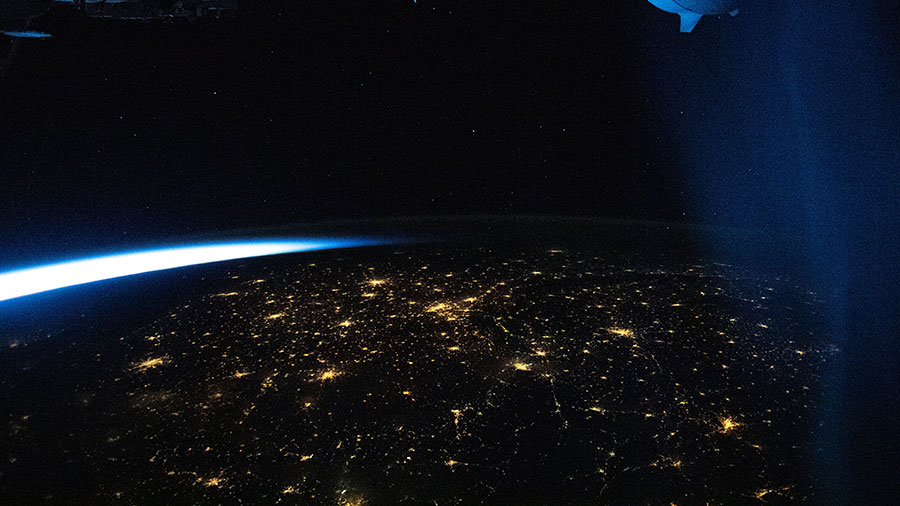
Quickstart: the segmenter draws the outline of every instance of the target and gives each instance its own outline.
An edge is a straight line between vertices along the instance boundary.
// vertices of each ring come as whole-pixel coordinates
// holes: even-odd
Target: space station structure
[[[33,20],[45,14],[56,4],[65,4],[74,5],[85,17],[131,20],[155,20],[170,21],[228,17],[234,14],[238,8],[238,0],[0,0],[0,35],[18,38],[47,38],[52,34],[34,31],[30,29]]]
[[[648,0],[651,4],[664,11],[680,15],[680,31],[683,33],[691,32],[703,16],[708,15],[716,15],[729,14],[735,17],[739,12],[738,5],[740,0]]]
[[[86,16],[98,18],[142,20],[165,20],[207,18],[216,18],[233,15],[238,7],[236,0],[91,0],[72,0],[75,4],[83,10]]]

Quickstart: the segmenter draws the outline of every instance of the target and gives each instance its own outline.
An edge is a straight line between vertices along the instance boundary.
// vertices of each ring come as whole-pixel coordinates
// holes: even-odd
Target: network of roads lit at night
[[[54,409],[5,400],[0,495],[15,504],[60,503],[102,504],[545,505],[767,505],[815,503],[812,483],[817,409],[825,392],[822,380],[829,357],[839,353],[817,329],[823,305],[816,295],[784,279],[756,279],[729,265],[541,249],[520,251],[390,248],[367,253],[334,253],[314,258],[294,255],[269,261],[264,268],[231,266],[215,290],[178,303],[167,315],[143,323],[124,335],[95,337],[109,341],[100,352],[79,353],[79,343],[60,345],[52,353],[64,371],[36,386],[28,371],[42,369],[36,346],[11,345],[2,351],[4,391],[31,377],[30,388],[53,390]]]

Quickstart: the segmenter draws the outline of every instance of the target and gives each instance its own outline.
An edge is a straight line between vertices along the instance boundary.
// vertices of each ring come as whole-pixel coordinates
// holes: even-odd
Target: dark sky
[[[227,22],[198,26],[139,25],[96,21],[61,22],[53,40],[21,50],[3,97],[10,111],[4,129],[3,157],[18,175],[2,192],[11,209],[27,209],[25,230],[108,227],[109,234],[282,223],[312,218],[449,213],[568,213],[667,218],[678,214],[664,147],[655,140],[662,114],[643,73],[638,23],[653,19],[651,5],[640,5],[641,14],[534,6],[507,10],[471,2],[393,2],[386,5],[330,5],[316,9],[263,9]],[[671,17],[659,15],[660,29],[671,28]]]
[[[55,38],[23,43],[3,82],[0,208],[3,238],[35,245],[169,235],[318,219],[431,214],[578,214],[799,230],[845,203],[817,193],[802,203],[812,178],[841,178],[842,171],[863,174],[863,198],[885,198],[873,181],[898,185],[887,158],[897,157],[897,114],[888,108],[897,100],[897,6],[843,13],[815,2],[787,7],[771,1],[747,6],[738,18],[706,18],[690,36],[676,33],[677,19],[644,2],[517,3],[424,0],[420,2],[257,2],[231,20],[193,25],[86,20],[62,8],[35,22]],[[809,153],[835,144],[848,153]]]

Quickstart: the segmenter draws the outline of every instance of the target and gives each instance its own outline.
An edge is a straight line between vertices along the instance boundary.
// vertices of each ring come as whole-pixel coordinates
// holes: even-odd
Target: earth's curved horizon
[[[821,297],[786,277],[765,278],[745,268],[648,249],[641,255],[613,248],[470,247],[444,243],[384,247],[269,258],[205,269],[204,283],[171,296],[164,311],[136,313],[114,333],[100,330],[77,338],[66,333],[29,343],[11,341],[0,353],[9,452],[0,465],[0,493],[13,504],[51,503],[132,504],[560,504],[816,504],[816,432],[827,360],[837,352],[824,330]]]

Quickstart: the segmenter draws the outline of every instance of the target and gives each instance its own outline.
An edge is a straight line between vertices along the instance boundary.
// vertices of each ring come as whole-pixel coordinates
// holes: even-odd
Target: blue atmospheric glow
[[[362,246],[382,243],[383,241],[318,239],[305,240],[253,241],[247,242],[210,244],[175,247],[123,253],[70,261],[0,273],[0,301],[76,285],[137,274],[193,265],[237,259],[316,250]]]
[[[51,34],[43,32],[31,31],[2,31],[3,34],[11,37],[22,38],[48,38],[52,36]]]

